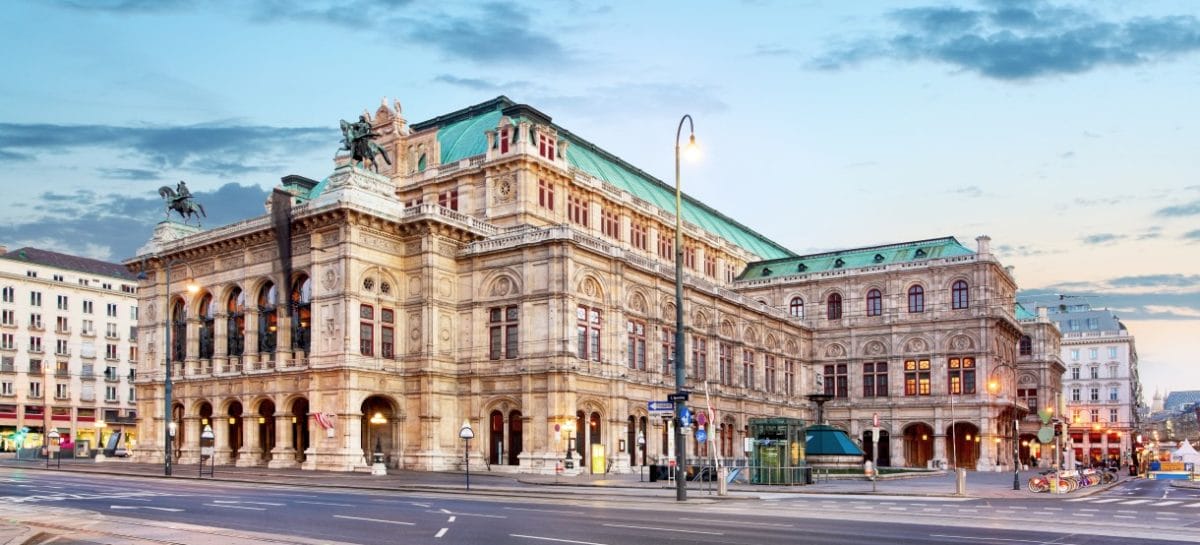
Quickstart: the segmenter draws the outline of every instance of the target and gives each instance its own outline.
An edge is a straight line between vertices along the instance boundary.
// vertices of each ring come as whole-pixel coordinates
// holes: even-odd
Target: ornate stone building
[[[139,379],[141,459],[162,461],[164,418],[162,331],[175,330],[173,419],[179,423],[176,454],[183,463],[197,461],[199,431],[210,424],[217,435],[217,463],[341,470],[364,469],[377,449],[391,468],[444,469],[462,465],[461,424],[466,420],[477,431],[472,454],[495,469],[551,473],[560,459],[569,458],[594,471],[626,471],[672,453],[670,427],[646,408],[674,391],[674,189],[555,124],[543,113],[501,97],[421,123],[408,125],[397,106],[381,106],[370,121],[393,161],[372,172],[339,156],[333,175],[320,181],[285,176],[262,217],[203,232],[163,223],[142,253],[126,265],[147,275],[141,289],[143,353],[158,365],[144,366]],[[983,395],[976,389],[960,397],[959,417],[945,415],[946,358],[969,363],[972,389],[1000,363],[1015,364],[1020,327],[1013,314],[1015,284],[982,242],[978,255],[949,238],[910,244],[909,254],[819,274],[765,278],[764,269],[806,259],[686,195],[683,202],[686,364],[692,407],[703,407],[710,442],[687,441],[690,456],[741,458],[750,417],[811,418],[813,384],[850,377],[837,368],[868,359],[891,364],[874,368],[890,395],[870,399],[866,409],[838,402],[831,418],[858,435],[863,417],[883,410],[895,435],[915,438],[912,452],[893,446],[892,464],[919,465],[943,456],[932,440],[909,430],[918,421],[939,430],[953,421],[970,422],[989,440],[993,429],[1027,410],[1023,404]],[[806,318],[788,310],[788,299],[801,293],[813,314],[835,290],[848,300],[844,319]],[[915,317],[895,310],[914,279],[929,290],[931,311]],[[888,318],[855,315],[871,280],[888,294]],[[905,360],[924,360],[919,396],[902,396]],[[191,295],[180,280],[165,286],[164,263],[175,263],[171,279],[191,278],[202,290]],[[980,448],[979,465],[992,464],[994,448]],[[970,300],[968,308],[951,307],[952,296]]]

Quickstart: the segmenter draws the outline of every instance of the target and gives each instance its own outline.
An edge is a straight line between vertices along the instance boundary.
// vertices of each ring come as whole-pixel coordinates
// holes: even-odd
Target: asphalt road
[[[557,543],[582,545],[655,544],[899,544],[976,543],[988,545],[1061,544],[1200,543],[1200,491],[1169,488],[1165,482],[1135,481],[1098,495],[1062,499],[1040,495],[1021,500],[836,495],[772,494],[761,500],[696,500],[683,504],[661,499],[582,500],[538,494],[536,490],[514,497],[435,493],[397,493],[172,479],[156,479],[0,469],[0,504],[9,510],[66,507],[132,521],[150,520],[275,534],[285,541],[287,536],[371,545],[419,543],[547,545]]]

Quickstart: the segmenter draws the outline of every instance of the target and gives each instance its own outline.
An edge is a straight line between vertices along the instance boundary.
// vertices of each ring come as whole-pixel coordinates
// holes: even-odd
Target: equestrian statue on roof
[[[365,114],[359,116],[358,121],[354,122],[340,121],[343,138],[341,149],[350,151],[352,160],[362,166],[369,160],[372,171],[378,173],[376,155],[380,155],[387,164],[391,165],[390,159],[384,149],[371,139],[380,136],[373,132],[370,122]]]
[[[166,213],[169,219],[171,211],[178,212],[186,223],[194,216],[199,224],[199,217],[206,217],[205,211],[202,205],[194,200],[192,195],[187,187],[186,182],[180,181],[174,190],[169,186],[162,186],[158,191],[161,197],[165,199],[166,209]]]

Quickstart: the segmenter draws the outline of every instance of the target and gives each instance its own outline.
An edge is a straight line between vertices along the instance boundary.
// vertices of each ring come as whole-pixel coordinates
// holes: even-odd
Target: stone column
[[[199,462],[199,436],[202,430],[199,416],[185,416],[183,419],[183,430],[181,430],[183,443],[180,446],[181,455],[178,461],[179,464],[194,464]]]
[[[231,450],[228,417],[221,417],[213,416],[212,425],[214,433],[214,461],[215,465],[229,465],[231,461],[232,449]]]
[[[242,418],[243,435],[244,441],[243,448],[239,451],[239,455],[236,463],[236,467],[252,467],[262,465],[262,447],[259,435],[260,431],[260,426],[258,422],[258,415],[251,414],[247,415],[244,414]]]
[[[272,458],[267,465],[271,468],[294,468],[300,466],[296,460],[296,454],[292,445],[293,431],[292,414],[278,414],[274,416],[275,422],[275,446],[271,451]]]
[[[214,318],[214,327],[213,336],[214,340],[213,359],[213,370],[215,374],[223,372],[228,362],[228,315],[223,312],[216,314]]]

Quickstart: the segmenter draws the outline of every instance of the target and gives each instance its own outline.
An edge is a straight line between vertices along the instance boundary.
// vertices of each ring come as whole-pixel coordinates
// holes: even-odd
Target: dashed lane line
[[[568,543],[580,545],[607,545],[601,543],[573,540],[536,536],[514,534],[510,534],[510,537],[522,538],[527,539],[564,543]]]
[[[345,507],[355,507],[355,505],[343,503],[325,502],[309,501],[297,500],[293,503],[316,505],[328,506]]]
[[[243,510],[266,511],[266,508],[260,507],[255,507],[235,505],[210,503],[209,504],[203,504],[207,506],[226,508],[238,509]]]
[[[434,538],[440,538],[444,536],[448,531],[449,528],[442,528],[435,534]]]
[[[602,524],[606,527],[622,528],[657,531],[682,533],[708,535],[716,535],[721,536],[726,535],[722,532],[680,529],[672,528],[656,527],[633,525],[609,524]]]

